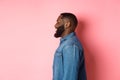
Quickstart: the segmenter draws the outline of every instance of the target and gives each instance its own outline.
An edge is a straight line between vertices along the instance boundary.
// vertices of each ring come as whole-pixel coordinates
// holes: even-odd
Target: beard
[[[64,25],[62,25],[58,27],[55,34],[54,33],[54,37],[59,38],[57,37],[61,37],[62,34],[65,30]]]

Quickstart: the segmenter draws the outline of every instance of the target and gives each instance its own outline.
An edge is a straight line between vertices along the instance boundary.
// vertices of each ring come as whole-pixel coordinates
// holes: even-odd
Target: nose
[[[54,26],[57,30],[57,24],[56,24]]]

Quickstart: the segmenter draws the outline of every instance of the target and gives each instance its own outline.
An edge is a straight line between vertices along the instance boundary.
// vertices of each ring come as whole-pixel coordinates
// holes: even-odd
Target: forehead
[[[61,21],[62,19],[62,15],[60,15],[57,19],[57,21]]]
[[[59,15],[59,18],[58,16],[57,21],[65,22],[70,21],[68,18],[63,18],[63,15]]]

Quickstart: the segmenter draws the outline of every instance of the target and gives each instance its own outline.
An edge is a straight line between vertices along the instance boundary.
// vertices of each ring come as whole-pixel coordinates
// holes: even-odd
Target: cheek
[[[61,22],[57,22],[55,25],[56,30],[58,27],[59,29],[59,27],[64,25],[65,24]]]

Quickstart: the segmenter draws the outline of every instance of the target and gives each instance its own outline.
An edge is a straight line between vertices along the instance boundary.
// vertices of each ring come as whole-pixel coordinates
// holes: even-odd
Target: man
[[[60,44],[56,51],[54,55],[53,70],[53,80],[86,80],[86,74],[84,61],[84,57],[83,50],[82,46],[77,37],[75,33],[75,29],[76,29],[78,23],[77,19],[75,15],[71,13],[61,13],[57,20],[57,24],[56,22],[55,27],[57,29],[55,34],[53,35],[57,38],[61,37],[60,42]]]

